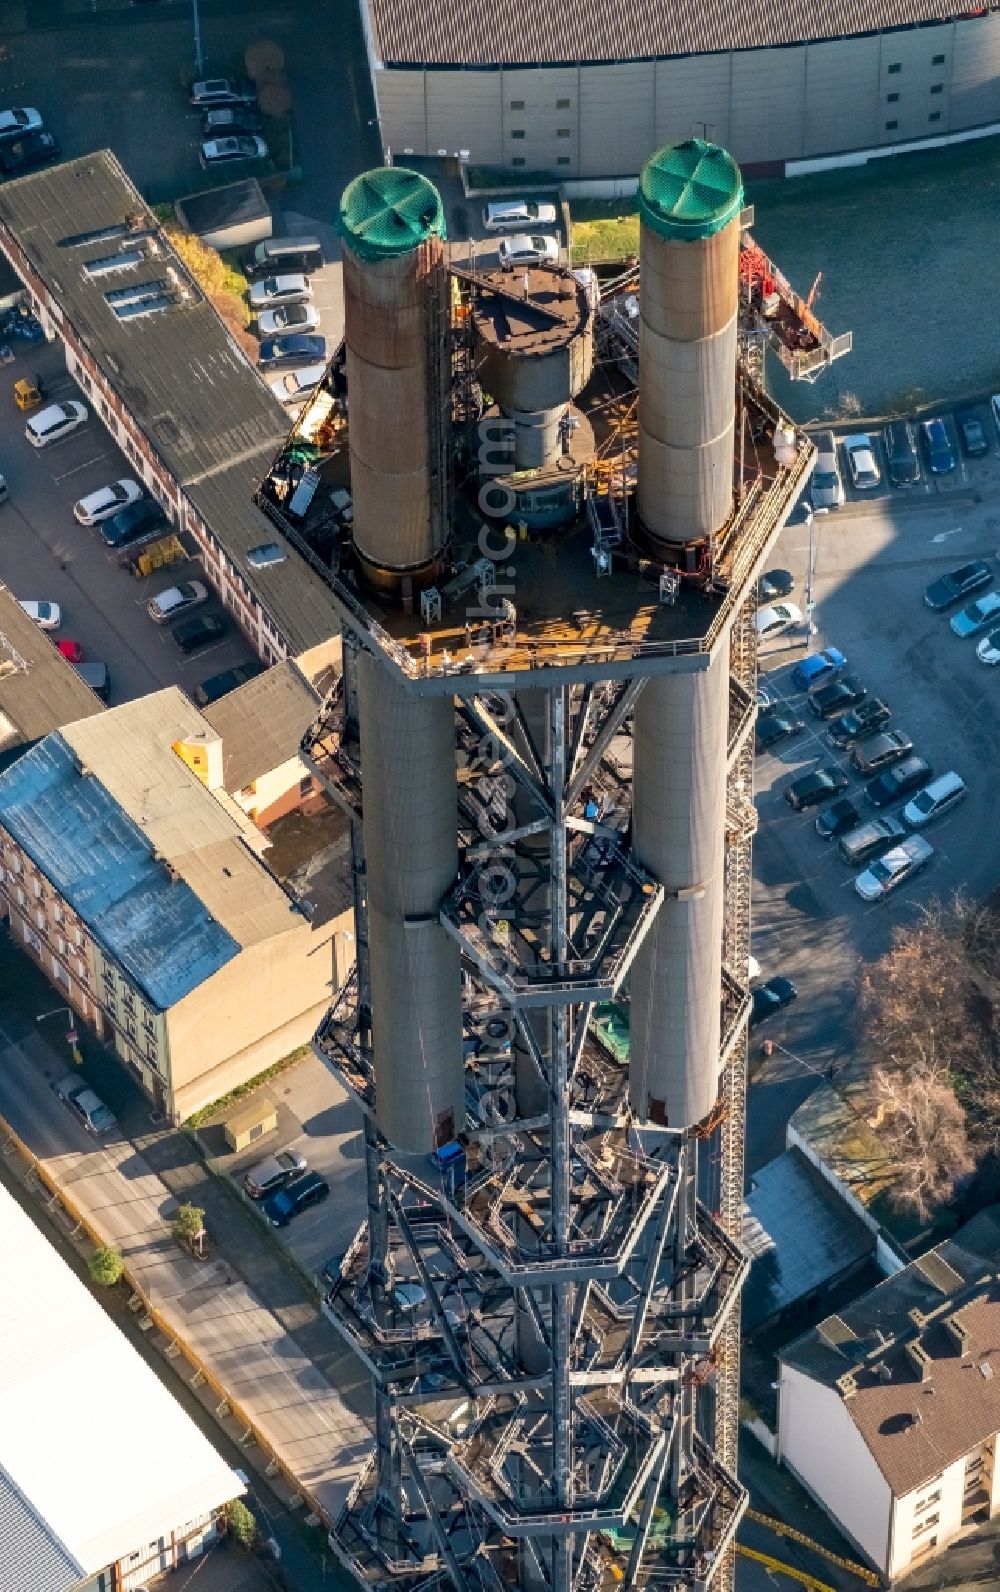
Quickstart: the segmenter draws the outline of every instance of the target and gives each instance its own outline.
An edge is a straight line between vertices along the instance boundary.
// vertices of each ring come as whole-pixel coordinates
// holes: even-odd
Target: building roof
[[[742,1299],[742,1318],[747,1332],[765,1323],[792,1304],[830,1283],[870,1256],[875,1246],[874,1235],[829,1184],[797,1150],[791,1148],[754,1173],[744,1209],[743,1245],[753,1261]]]
[[[255,177],[188,195],[174,203],[179,222],[188,230],[200,234],[205,234],[229,227],[260,221],[270,222],[271,212],[260,185]]]
[[[7,588],[0,584],[0,759],[17,747],[37,741],[63,724],[102,712],[104,706],[59,651],[50,638],[30,619]]]
[[[321,699],[293,661],[289,660],[274,667],[203,709],[203,716],[222,738],[223,780],[227,792],[235,794],[259,778],[297,756],[302,739],[317,714]]]
[[[15,1285],[0,1290],[0,1534],[0,1592],[59,1592],[245,1492],[242,1483],[10,1194],[0,1186],[0,1249]],[[95,1440],[104,1420],[114,1416],[114,1440]]]
[[[325,585],[291,547],[283,563],[256,572],[247,562],[248,551],[273,538],[273,530],[251,497],[289,433],[289,420],[282,406],[255,372],[176,255],[154,217],[110,150],[102,150],[5,183],[0,191],[0,243],[8,230],[146,437],[168,472],[181,486],[293,653],[317,644],[338,628]],[[164,282],[162,311],[120,318],[105,294],[152,282]],[[86,268],[153,239],[155,255],[141,247],[138,260],[105,274],[90,275]],[[178,284],[189,296],[178,299]]]
[[[625,10],[619,0],[567,0],[561,5],[526,5],[523,0],[488,0],[475,11],[475,25],[471,27],[468,7],[457,0],[367,0],[376,57],[385,65],[530,65],[616,61],[749,49],[886,31],[963,15],[963,9],[938,0],[759,0],[751,5],[731,0],[709,7],[696,0],[638,0]]]
[[[894,1494],[904,1497],[1000,1429],[1000,1206],[992,1206],[955,1234],[781,1351],[782,1362],[836,1391]]]

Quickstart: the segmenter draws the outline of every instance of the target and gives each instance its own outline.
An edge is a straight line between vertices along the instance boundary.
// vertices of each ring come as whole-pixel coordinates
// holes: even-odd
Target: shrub
[[[124,1270],[124,1259],[121,1250],[113,1246],[102,1246],[92,1253],[88,1259],[88,1270],[92,1281],[99,1286],[106,1287],[114,1286],[120,1279]]]
[[[234,1499],[226,1504],[225,1513],[229,1535],[239,1546],[248,1551],[254,1547],[258,1531],[256,1520],[251,1510],[239,1499]]]
[[[178,1208],[173,1225],[173,1232],[176,1239],[183,1243],[192,1242],[204,1228],[204,1210],[191,1204],[185,1203]]]

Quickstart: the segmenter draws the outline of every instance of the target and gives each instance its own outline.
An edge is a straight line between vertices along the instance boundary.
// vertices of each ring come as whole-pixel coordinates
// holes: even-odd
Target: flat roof
[[[628,10],[626,24],[620,0],[571,0],[560,6],[528,5],[522,0],[488,0],[475,11],[475,26],[470,27],[468,6],[456,0],[366,0],[376,58],[386,65],[525,66],[611,62],[779,46],[881,32],[959,17],[964,11],[941,0],[770,0],[751,6],[731,0],[710,8],[696,0],[637,0]]]
[[[272,620],[292,653],[320,643],[338,628],[325,586],[293,549],[283,563],[257,572],[247,562],[248,551],[273,538],[273,530],[251,497],[291,427],[286,412],[249,363],[170,245],[157,221],[111,151],[101,150],[9,182],[0,187],[0,247],[9,232],[173,478],[178,482],[238,571],[243,582]],[[157,312],[120,317],[106,295],[148,283],[161,283],[166,306]],[[93,274],[93,268],[126,253],[133,260]]]
[[[15,1285],[0,1292],[0,1592],[62,1592],[191,1520],[214,1511],[246,1488],[8,1191],[0,1186],[0,1249]],[[113,1439],[101,1430],[109,1411],[115,1416]]]
[[[63,724],[104,712],[103,704],[56,647],[50,637],[31,620],[9,590],[0,583],[0,760],[13,749],[36,741]]]
[[[195,192],[177,200],[174,207],[179,220],[186,229],[199,234],[212,232],[222,228],[260,221],[270,221],[271,212],[257,178],[250,178],[242,181]]]

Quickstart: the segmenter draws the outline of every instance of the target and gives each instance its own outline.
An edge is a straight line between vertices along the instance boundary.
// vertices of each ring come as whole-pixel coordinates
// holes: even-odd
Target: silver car
[[[814,508],[833,509],[841,507],[845,500],[845,492],[838,466],[835,440],[832,432],[828,430],[816,434],[817,460],[808,486]]]
[[[312,290],[306,277],[301,274],[290,274],[265,278],[253,284],[250,289],[249,302],[252,309],[257,311],[270,309],[277,305],[307,303],[312,297]]]
[[[871,902],[878,901],[903,883],[926,864],[933,855],[933,847],[919,835],[913,835],[886,853],[855,879],[855,891],[865,900]]]
[[[287,1148],[267,1157],[250,1168],[243,1178],[243,1187],[251,1199],[260,1200],[279,1190],[307,1169],[307,1159],[296,1150]]]

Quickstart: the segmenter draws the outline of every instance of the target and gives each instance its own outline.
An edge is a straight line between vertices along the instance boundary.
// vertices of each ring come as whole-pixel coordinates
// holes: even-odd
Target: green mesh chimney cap
[[[444,239],[446,232],[443,208],[439,192],[422,174],[403,167],[382,167],[363,173],[349,184],[342,196],[339,214],[339,231],[345,242],[360,259],[371,260],[398,257],[412,251],[433,235]]]
[[[639,188],[639,208],[642,221],[661,237],[671,240],[687,240],[705,238],[721,230],[742,211],[743,188],[740,170],[731,155],[719,146],[696,138],[663,147],[648,160],[641,173]]]

